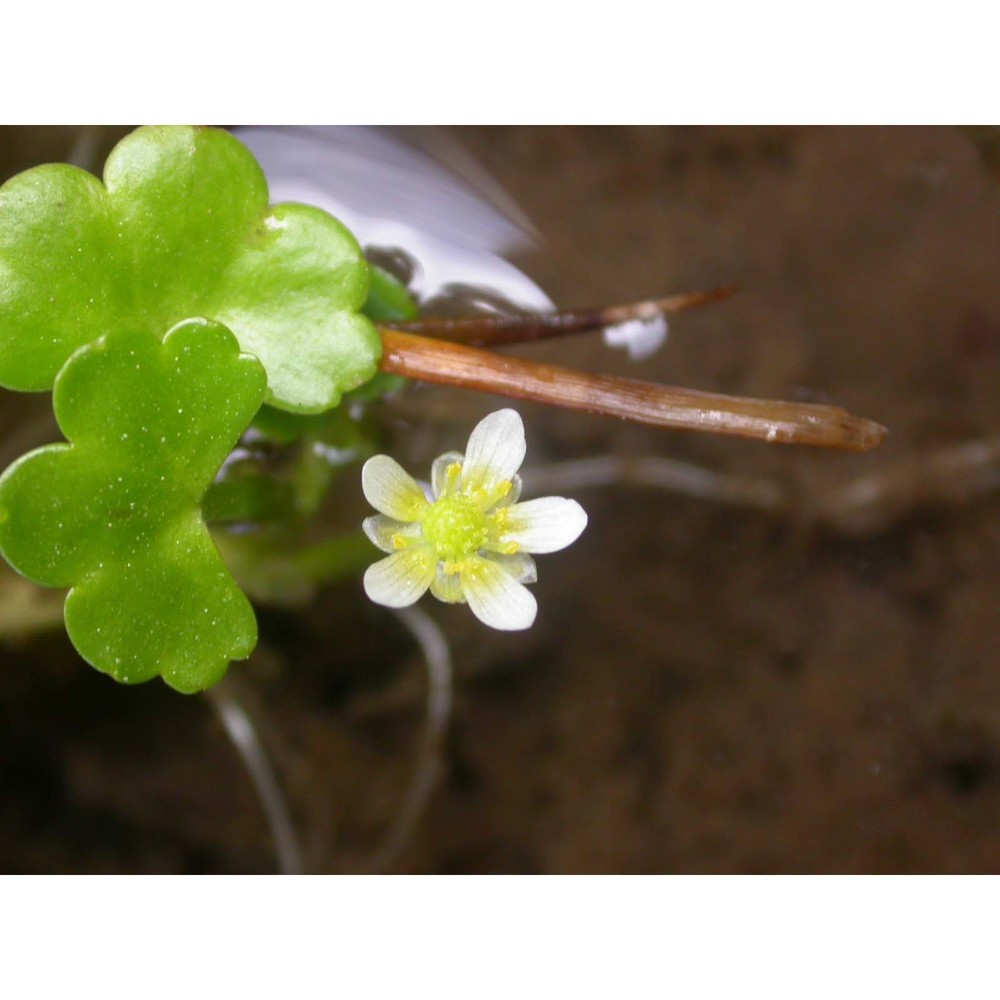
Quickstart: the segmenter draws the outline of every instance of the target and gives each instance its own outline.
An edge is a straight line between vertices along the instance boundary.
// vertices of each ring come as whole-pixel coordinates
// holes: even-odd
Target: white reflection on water
[[[266,171],[273,201],[300,201],[320,206],[342,221],[365,246],[402,248],[418,262],[410,288],[422,300],[452,296],[457,285],[490,289],[518,309],[541,311],[552,309],[552,302],[532,280],[503,257],[534,248],[538,236],[520,211],[472,160],[442,132],[406,132],[366,126],[318,126],[314,127],[248,127],[235,130]]]

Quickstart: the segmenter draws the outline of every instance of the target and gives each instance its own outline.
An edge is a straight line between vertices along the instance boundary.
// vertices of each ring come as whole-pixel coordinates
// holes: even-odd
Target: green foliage
[[[77,649],[93,666],[128,684],[160,675],[177,690],[191,692],[208,687],[223,675],[230,659],[246,658],[256,643],[256,624],[251,606],[230,576],[209,535],[201,513],[202,497],[266,394],[266,374],[256,359],[241,353],[234,337],[219,324],[195,319],[178,324],[163,339],[148,331],[117,329],[79,349],[55,378],[54,405],[59,424],[70,443],[46,446],[21,458],[0,479],[0,551],[20,573],[46,586],[71,587],[65,606],[66,627]]]
[[[377,265],[369,264],[370,285],[368,298],[363,313],[375,322],[414,320],[419,316],[419,306],[406,287],[392,275]],[[402,376],[382,372],[378,372],[373,378],[351,393],[349,399],[357,401],[369,401],[399,392],[410,381]]]
[[[53,164],[29,170],[0,186],[0,385],[24,391],[54,390],[55,414],[69,443],[49,445],[21,458],[0,477],[0,553],[23,575],[44,586],[70,588],[65,604],[65,625],[78,652],[96,668],[127,684],[160,676],[180,692],[200,691],[222,678],[230,660],[247,657],[257,641],[254,613],[229,571],[257,598],[286,602],[304,599],[319,582],[359,571],[372,556],[361,534],[315,539],[308,530],[338,473],[374,453],[375,439],[357,404],[391,391],[406,380],[376,373],[382,345],[372,321],[414,319],[418,307],[404,286],[384,270],[367,264],[355,239],[339,222],[318,209],[293,203],[269,207],[264,175],[248,150],[228,133],[206,128],[152,127],[133,132],[110,153],[102,181],[75,167]]]
[[[346,468],[357,466],[376,451],[376,430],[367,418],[350,416],[345,406],[319,415],[292,414],[263,405],[253,420],[253,442],[234,454],[206,496],[202,507],[208,522],[238,522],[298,529],[303,521],[315,515],[335,477]]]
[[[104,183],[71,165],[47,165],[21,173],[0,188],[0,385],[27,391],[49,389],[61,367],[76,349],[111,331],[142,331],[159,336],[183,319],[200,316],[223,323],[268,372],[268,402],[281,409],[315,414],[336,405],[343,393],[367,382],[375,373],[382,347],[375,328],[360,312],[368,296],[367,266],[353,236],[335,219],[316,208],[291,203],[269,207],[266,180],[250,152],[233,137],[219,130],[187,127],[153,127],[136,130],[116,147],[105,164]]]
[[[369,292],[364,308],[365,315],[375,322],[414,320],[419,316],[419,307],[406,287],[390,273],[377,265],[369,263]]]

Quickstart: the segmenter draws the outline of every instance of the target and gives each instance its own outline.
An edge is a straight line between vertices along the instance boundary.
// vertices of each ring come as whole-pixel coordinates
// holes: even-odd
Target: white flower
[[[379,513],[364,520],[364,532],[377,547],[391,555],[370,566],[363,579],[366,592],[374,602],[391,607],[411,606],[429,589],[435,597],[448,603],[468,603],[475,616],[494,629],[515,630],[531,627],[537,611],[536,600],[523,584],[536,582],[536,566],[530,554],[558,551],[575,541],[587,525],[587,515],[576,501],[559,497],[549,497],[518,503],[522,483],[517,473],[525,454],[524,428],[519,414],[508,408],[486,416],[471,432],[465,455],[449,451],[434,461],[431,474],[433,499],[391,458],[381,454],[370,459],[361,470],[364,496]]]

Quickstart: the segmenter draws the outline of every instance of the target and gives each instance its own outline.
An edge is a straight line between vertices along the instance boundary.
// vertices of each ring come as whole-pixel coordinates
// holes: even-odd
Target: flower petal
[[[587,525],[587,514],[576,501],[560,497],[545,497],[513,505],[507,511],[506,529],[500,537],[500,543],[515,542],[521,551],[532,553],[547,553],[563,549],[577,539]]]
[[[450,451],[441,455],[433,462],[431,476],[433,496],[435,500],[439,498],[446,492],[449,485],[447,471],[451,466],[458,463],[460,473],[464,457],[460,452]]]
[[[377,455],[367,461],[362,470],[362,488],[367,501],[380,513],[396,520],[410,522],[415,520],[428,504],[423,491],[417,483],[395,460],[385,455]]]
[[[483,557],[497,564],[518,582],[525,584],[532,584],[537,582],[537,569],[534,559],[529,555],[523,552],[519,552],[511,555],[496,553],[488,553]]]
[[[470,436],[463,466],[462,484],[463,490],[490,490],[513,478],[523,461],[526,449],[523,424],[519,414],[511,409],[503,409],[487,416],[475,427]]]
[[[365,519],[362,526],[366,535],[372,543],[382,551],[388,553],[395,553],[401,548],[420,540],[422,536],[421,528],[418,523],[399,521],[380,514]],[[396,537],[401,537],[404,545],[397,544]]]
[[[466,599],[463,591],[458,572],[446,573],[439,562],[435,577],[431,584],[431,592],[439,600],[445,603],[465,603]]]
[[[436,555],[428,545],[418,545],[403,549],[370,566],[363,577],[364,588],[369,598],[376,603],[390,607],[405,607],[413,604],[425,593],[434,578],[436,566]]]
[[[522,492],[522,480],[520,475],[515,474],[510,479],[511,489],[494,504],[491,510],[495,510],[500,508],[509,506],[517,502]]]
[[[479,620],[493,628],[506,631],[527,629],[533,624],[537,610],[536,600],[528,590],[496,562],[480,557],[472,557],[465,562],[460,573],[461,585],[470,608]]]

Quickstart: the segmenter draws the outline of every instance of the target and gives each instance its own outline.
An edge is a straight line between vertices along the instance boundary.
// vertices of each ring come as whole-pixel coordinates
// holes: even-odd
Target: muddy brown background
[[[836,402],[887,424],[891,436],[874,454],[850,456],[665,432],[525,405],[530,465],[600,454],[663,456],[776,488],[783,499],[768,509],[627,484],[578,492],[591,526],[571,550],[539,559],[539,622],[528,635],[487,634],[464,609],[426,605],[451,638],[457,671],[455,709],[440,788],[393,870],[415,872],[975,872],[1000,870],[1000,692],[998,608],[1000,404],[1000,199],[992,133],[954,129],[456,129],[454,133],[525,209],[546,242],[541,252],[520,262],[560,305],[589,305],[730,283],[741,288],[731,301],[674,319],[667,348],[639,367],[592,339],[522,350],[529,356],[705,389]],[[178,696],[159,683],[123,689],[81,664],[63,636],[53,634],[3,646],[0,673],[0,869],[15,872],[268,872],[275,866],[265,821],[238,761],[205,699]],[[408,635],[352,583],[328,587],[299,612],[261,610],[261,650],[233,673],[275,759],[291,802],[310,871],[363,871],[394,816],[408,778],[423,709],[423,670]],[[391,452],[418,474],[439,451],[461,445],[474,422],[498,401],[455,391],[420,389],[381,411]],[[0,129],[0,175],[67,154],[66,131]],[[35,404],[6,398],[1,432],[9,438]],[[359,487],[342,504],[363,513]]]

